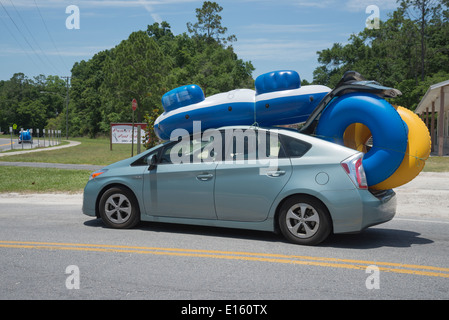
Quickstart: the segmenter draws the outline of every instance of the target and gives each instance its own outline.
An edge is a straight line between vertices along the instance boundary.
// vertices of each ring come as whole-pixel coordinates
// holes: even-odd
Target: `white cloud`
[[[328,26],[321,24],[253,24],[241,28],[247,31],[256,31],[263,34],[272,34],[277,33],[282,34],[286,34],[306,32],[308,33],[313,32],[319,32],[323,31],[323,28],[328,28]]]
[[[297,1],[296,5],[302,7],[322,8],[328,8],[334,5],[337,2],[334,0],[300,0],[298,1]]]
[[[146,6],[165,5],[169,5],[183,3],[197,2],[197,0],[36,0],[37,5],[40,7],[53,7],[55,8],[66,7],[69,5],[76,5],[80,7],[133,7]],[[14,0],[14,7],[35,7],[34,1],[28,0]],[[4,2],[3,6],[11,6],[11,2]]]
[[[367,7],[371,5],[375,5],[378,6],[381,11],[384,10],[393,10],[397,8],[398,6],[396,0],[348,0],[346,4],[346,8],[350,11],[355,12],[361,11],[365,11]]]
[[[335,8],[339,10],[343,10],[351,12],[356,12],[365,11],[368,6],[373,5],[378,6],[380,10],[392,10],[397,9],[398,5],[396,0],[344,0],[346,1],[338,0],[298,0],[296,3],[297,6],[302,7],[319,8],[326,9]]]
[[[284,62],[307,61],[316,57],[316,52],[325,48],[331,47],[332,43],[327,41],[309,40],[300,41],[284,40],[276,40],[265,38],[259,38],[257,39],[241,39],[233,46],[237,54],[245,59],[255,61],[255,60],[284,61]]]
[[[87,57],[92,56],[97,53],[101,51],[113,48],[115,46],[78,46],[71,48],[67,47],[63,50],[58,51],[54,50],[45,50],[41,53],[37,53],[37,55],[44,56],[42,55],[52,56],[56,56],[58,55],[66,57]],[[34,56],[37,52],[30,50],[25,50],[15,47],[7,47],[3,46],[0,51],[0,56],[8,56],[12,54],[15,55],[29,55]]]

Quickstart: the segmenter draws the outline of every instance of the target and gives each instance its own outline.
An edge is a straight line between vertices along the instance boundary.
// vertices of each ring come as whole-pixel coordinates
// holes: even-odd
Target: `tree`
[[[172,34],[171,28],[169,23],[165,21],[164,21],[160,24],[157,22],[153,23],[153,25],[148,25],[147,30],[147,34],[151,37],[155,38],[158,42],[159,41],[164,38],[169,39],[173,39],[174,37],[173,32]]]
[[[166,90],[165,83],[165,78],[171,68],[170,64],[155,40],[149,37],[147,33],[143,31],[138,31],[131,34],[127,40],[122,41],[119,45],[115,47],[113,57],[107,57],[105,63],[103,70],[104,74],[104,81],[101,86],[100,91],[102,95],[102,103],[106,113],[103,114],[103,130],[112,122],[118,118],[122,120],[131,120],[131,103],[132,99],[136,99],[138,103],[137,116],[137,121],[142,121],[145,113],[150,112],[152,108],[160,103],[160,98]]]
[[[225,36],[227,32],[227,28],[222,26],[221,22],[222,18],[219,14],[223,9],[218,3],[209,1],[204,1],[202,8],[197,8],[196,11],[197,22],[193,24],[190,22],[187,23],[187,28],[190,34],[191,33],[196,37],[204,39],[208,42],[210,42],[213,40],[221,44],[225,44],[228,42],[232,42],[237,40],[235,35]]]
[[[64,104],[64,100],[60,93],[65,89],[65,84],[63,80],[56,76],[46,76],[40,75],[30,79],[22,73],[15,73],[11,79],[6,81],[0,81],[0,127],[4,131],[15,123],[19,128],[34,129],[41,129],[45,127],[47,123],[47,119],[53,118],[63,111]]]
[[[223,9],[210,1],[203,6],[213,8],[207,15],[216,15],[208,36],[199,34],[191,36],[186,32],[178,35],[174,35],[168,22],[155,23],[148,25],[146,31],[134,32],[114,48],[97,53],[89,60],[76,63],[72,70],[72,84],[70,96],[70,126],[72,134],[94,136],[99,133],[108,134],[111,122],[131,122],[131,102],[134,98],[138,101],[137,121],[154,121],[162,111],[161,96],[170,90],[183,85],[196,84],[208,95],[240,88],[254,88],[254,81],[251,74],[254,69],[251,63],[239,59],[231,46],[224,47],[222,37],[226,29],[221,26],[221,18],[218,14]],[[197,13],[202,17],[201,8]],[[152,130],[152,125],[148,127]]]
[[[420,47],[419,46],[420,58],[420,67],[421,81],[424,81],[426,74],[426,69],[427,49],[429,37],[429,25],[432,19],[439,19],[438,14],[441,10],[441,4],[436,0],[401,0],[401,6],[408,15],[411,20],[415,22],[415,25],[417,30]]]
[[[72,69],[72,76],[70,92],[70,107],[71,113],[69,118],[70,122],[69,127],[72,135],[87,135],[92,138],[98,133],[103,131],[101,127],[102,117],[104,110],[102,103],[102,95],[100,92],[100,88],[104,81],[104,68],[106,59],[113,55],[112,50],[105,50],[96,54],[89,60],[75,63]]]
[[[355,70],[361,73],[365,78],[377,81],[387,86],[395,87],[402,91],[403,95],[394,99],[394,103],[413,109],[417,106],[424,93],[422,88],[428,86],[429,82],[443,77],[449,78],[449,17],[448,0],[403,0],[398,8],[392,13],[387,21],[380,21],[380,29],[366,29],[356,35],[352,35],[349,39],[349,44],[343,45],[336,43],[330,48],[318,52],[318,61],[321,65],[314,70],[314,82],[334,87],[346,70]]]

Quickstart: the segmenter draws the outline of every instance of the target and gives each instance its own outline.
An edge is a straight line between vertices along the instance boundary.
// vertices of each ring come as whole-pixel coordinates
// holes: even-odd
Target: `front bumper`
[[[95,181],[94,183],[92,179],[86,185],[84,189],[83,196],[83,198],[82,211],[85,215],[95,217],[97,216],[96,211],[96,203],[98,192],[98,186],[95,186]]]

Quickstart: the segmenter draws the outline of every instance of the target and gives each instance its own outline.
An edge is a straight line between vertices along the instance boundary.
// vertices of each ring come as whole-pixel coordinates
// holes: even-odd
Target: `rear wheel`
[[[132,192],[127,189],[120,187],[114,187],[107,190],[102,196],[99,204],[100,216],[106,225],[113,228],[125,229],[134,227],[140,220],[140,212],[137,200]]]
[[[279,226],[284,237],[292,242],[303,245],[315,245],[323,241],[328,237],[332,230],[332,225],[330,217],[326,207],[321,202],[314,198],[307,196],[296,196],[289,199],[281,206],[279,217]]]

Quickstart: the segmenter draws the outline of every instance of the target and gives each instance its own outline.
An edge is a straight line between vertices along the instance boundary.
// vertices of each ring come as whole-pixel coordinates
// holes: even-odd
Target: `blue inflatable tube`
[[[19,136],[19,140],[22,141],[31,141],[31,134],[29,130],[28,129],[26,130],[21,132]]]
[[[407,148],[408,136],[408,127],[393,106],[383,99],[375,95],[367,93],[357,92],[336,98],[323,112],[316,129],[316,135],[320,138],[343,145],[343,136],[345,131],[348,126],[354,123],[361,123],[368,127],[371,132],[373,140],[373,147],[364,155],[363,164],[367,178],[368,186],[373,186],[389,178],[398,168],[402,162]]]
[[[227,125],[245,125],[254,123],[254,99],[255,95],[253,90],[245,89],[235,90],[225,93],[221,93],[195,103],[198,99],[198,90],[202,90],[197,86],[192,85],[188,86],[195,94],[191,95],[179,88],[174,90],[179,90],[183,92],[182,96],[172,91],[168,92],[162,99],[165,112],[156,119],[154,126],[155,133],[161,140],[170,140],[171,133],[177,129],[184,129],[189,133],[193,133],[193,121],[201,121],[201,130],[221,127]],[[180,99],[186,105],[181,107]],[[171,96],[170,100],[165,97],[166,95]],[[187,101],[194,102],[189,105]]]
[[[306,121],[309,116],[326,94],[331,91],[328,87],[316,85],[301,87],[299,75],[294,71],[287,70],[268,73],[257,77],[255,84],[256,90],[246,89],[235,90],[205,98],[201,88],[195,85],[190,85],[177,88],[166,93],[162,98],[162,102],[165,112],[155,121],[154,128],[156,135],[163,140],[169,140],[172,132],[177,129],[184,129],[189,133],[193,133],[193,121],[201,121],[201,130],[232,125],[251,125],[256,123],[262,126],[271,126],[298,123]]]

